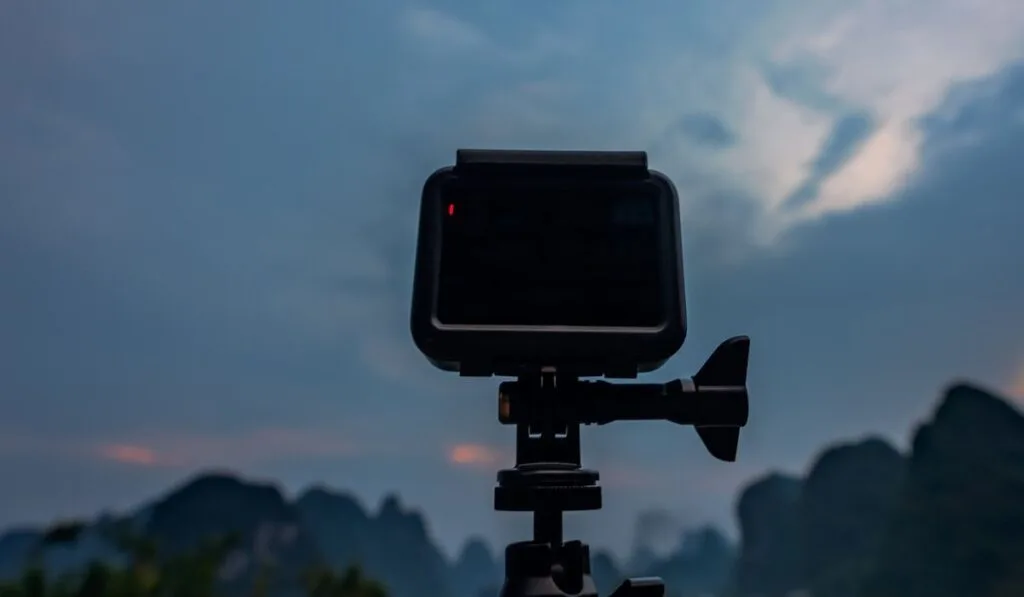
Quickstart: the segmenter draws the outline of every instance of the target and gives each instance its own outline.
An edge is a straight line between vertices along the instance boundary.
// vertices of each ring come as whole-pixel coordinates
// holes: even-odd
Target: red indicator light
[[[455,206],[454,204],[450,204],[449,203],[447,212],[449,216],[454,216]]]

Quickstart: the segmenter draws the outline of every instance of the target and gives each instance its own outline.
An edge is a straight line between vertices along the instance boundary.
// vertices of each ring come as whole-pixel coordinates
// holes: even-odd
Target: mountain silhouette
[[[417,511],[404,509],[396,495],[389,495],[383,501],[377,514],[371,517],[350,495],[331,492],[323,487],[306,492],[300,497],[295,506],[306,529],[312,534],[320,553],[332,567],[341,568],[351,564],[360,564],[369,576],[381,580],[387,587],[393,597],[418,597],[424,594],[455,597],[450,580],[449,566],[442,553],[429,535],[425,518]]]
[[[1006,400],[969,383],[955,383],[945,391],[930,420],[916,430],[909,455],[903,455],[878,437],[831,447],[821,453],[804,479],[772,473],[744,487],[736,504],[742,539],[733,585],[737,596],[782,597],[803,590],[816,597],[1004,597],[1024,595],[1024,416]]]
[[[735,572],[735,583],[740,595],[763,595],[767,597],[781,596],[801,587],[804,583],[802,546],[797,538],[800,534],[800,498],[803,480],[790,476],[774,473],[754,481],[743,490],[738,500],[736,509],[741,535],[741,546]]]
[[[613,555],[606,550],[599,550],[592,550],[591,557],[591,575],[601,595],[607,595],[611,593],[622,580],[628,576],[616,561]]]
[[[468,539],[456,559],[449,563],[430,535],[427,521],[420,512],[404,507],[397,495],[386,496],[376,513],[369,512],[353,495],[321,486],[308,489],[290,503],[276,485],[252,481],[219,471],[196,475],[123,518],[104,516],[87,526],[73,545],[49,546],[42,553],[48,572],[59,573],[83,567],[93,560],[117,562],[120,556],[113,539],[119,530],[130,529],[154,540],[159,553],[168,556],[192,549],[210,537],[233,536],[234,544],[219,574],[227,595],[242,595],[264,571],[270,570],[270,587],[275,595],[294,595],[305,572],[318,563],[340,570],[357,563],[367,575],[384,583],[392,597],[477,597],[496,595],[503,581],[503,560],[480,538]],[[665,558],[649,556],[643,569],[628,570],[635,575],[662,574],[671,579],[675,569],[692,576],[671,597],[705,594],[721,570],[731,568],[732,549],[719,531],[703,529],[680,538],[680,548]],[[17,529],[0,536],[0,579],[18,575],[41,542],[44,529]],[[626,576],[624,569],[608,551],[594,550],[591,573],[604,594],[611,592]]]
[[[733,570],[735,555],[735,548],[719,529],[711,526],[707,526],[684,532],[678,547],[665,558],[651,562],[646,568],[631,571],[632,575],[661,577],[665,583],[668,597],[683,597],[713,595],[719,593],[728,583]]]
[[[881,549],[877,568],[866,583],[866,589],[878,597],[940,597],[963,595],[998,597],[1024,594],[1024,416],[1009,403],[976,386],[960,383],[950,387],[932,419],[917,429],[897,513]]]
[[[137,522],[145,536],[153,538],[162,554],[171,555],[188,551],[211,537],[233,535],[237,536],[237,545],[228,557],[221,575],[228,592],[242,591],[251,586],[257,574],[264,568],[272,569],[272,585],[276,590],[297,586],[306,568],[319,560],[315,539],[303,524],[296,508],[286,500],[275,485],[244,481],[232,475],[217,473],[198,476],[186,482],[149,506]]]
[[[468,540],[463,546],[453,565],[450,578],[451,585],[454,597],[479,597],[481,590],[495,589],[489,596],[497,595],[497,590],[503,579],[503,563],[499,561],[486,542],[479,538],[474,537]]]
[[[41,530],[37,529],[20,528],[11,530],[0,536],[0,578],[11,578],[20,573],[29,554],[37,543],[42,539],[43,534]]]

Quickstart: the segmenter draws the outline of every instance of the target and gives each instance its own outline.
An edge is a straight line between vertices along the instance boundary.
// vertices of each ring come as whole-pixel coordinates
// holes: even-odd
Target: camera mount
[[[505,580],[499,597],[597,597],[597,591],[590,573],[589,546],[579,541],[563,541],[562,513],[601,509],[602,501],[598,472],[582,468],[579,425],[602,425],[616,421],[661,420],[694,427],[710,455],[729,463],[736,459],[740,428],[746,424],[748,416],[747,370],[750,339],[741,335],[722,342],[692,379],[677,380],[664,384],[616,384],[600,381],[582,381],[575,377],[545,371],[499,385],[499,422],[516,426],[516,467],[499,471],[494,496],[494,508],[498,511],[528,511],[533,513],[533,540],[509,544],[505,552]],[[612,593],[612,597],[663,597],[665,589],[660,578],[627,579]]]
[[[693,378],[661,384],[616,384],[581,379],[596,377],[630,379],[659,368],[682,347],[687,329],[678,192],[669,177],[648,167],[646,152],[458,150],[455,165],[438,169],[423,183],[410,327],[417,348],[436,368],[466,376],[517,378],[499,386],[499,421],[517,427],[516,466],[499,472],[494,497],[495,510],[533,512],[533,540],[509,544],[505,552],[505,578],[500,597],[598,597],[590,571],[589,546],[563,537],[562,513],[602,508],[599,472],[582,468],[579,426],[625,420],[659,420],[694,426],[706,449],[715,457],[728,462],[736,459],[740,429],[748,418],[747,374],[749,339],[740,335],[721,344]],[[659,578],[624,581],[611,597],[664,597],[665,587]]]

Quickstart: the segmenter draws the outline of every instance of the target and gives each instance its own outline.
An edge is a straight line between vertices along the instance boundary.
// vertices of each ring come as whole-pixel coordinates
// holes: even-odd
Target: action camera
[[[553,370],[567,375],[629,378],[658,368],[683,346],[686,324],[678,197],[673,184],[664,174],[648,169],[645,152],[573,152],[458,150],[455,165],[436,170],[424,184],[421,201],[411,320],[412,335],[417,348],[438,368],[466,376],[519,375]]]

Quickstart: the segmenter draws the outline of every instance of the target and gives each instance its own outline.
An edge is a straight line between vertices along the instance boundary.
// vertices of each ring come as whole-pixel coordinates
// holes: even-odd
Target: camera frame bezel
[[[456,165],[439,168],[428,177],[422,190],[413,289],[411,331],[415,345],[436,368],[466,376],[514,376],[553,370],[570,375],[627,378],[658,369],[682,347],[686,334],[685,290],[678,196],[672,181],[662,173],[648,169],[644,152],[531,152],[483,150],[459,150]],[[662,207],[662,249],[672,256],[662,261],[664,323],[656,328],[466,326],[441,324],[436,315],[443,218],[446,200],[440,190],[461,178],[498,185],[504,180],[521,181],[525,179],[542,183],[546,180],[563,184],[591,185],[605,181],[616,184],[657,186]]]

